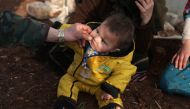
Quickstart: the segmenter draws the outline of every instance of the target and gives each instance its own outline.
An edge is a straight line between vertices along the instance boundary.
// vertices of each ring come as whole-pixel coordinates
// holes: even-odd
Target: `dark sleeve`
[[[136,24],[135,27],[135,40],[136,48],[136,52],[142,54],[142,55],[146,55],[146,52],[147,54],[149,47],[150,49],[151,42],[153,38],[153,35],[156,34],[157,34],[157,32],[162,30],[163,29],[163,25],[160,20],[159,17],[159,15],[156,7],[155,6],[153,12],[152,17],[148,24],[141,26],[140,24]]]
[[[117,98],[119,93],[120,93],[119,89],[118,89],[115,87],[105,82],[106,83],[101,84],[101,89],[107,93],[111,95],[115,98]]]
[[[143,55],[146,55],[148,51],[150,45],[153,38],[154,28],[154,21],[153,17],[155,16],[152,16],[152,17],[148,24],[141,26],[139,23],[138,27],[136,24],[135,27],[135,43],[136,47],[135,52],[139,53]]]

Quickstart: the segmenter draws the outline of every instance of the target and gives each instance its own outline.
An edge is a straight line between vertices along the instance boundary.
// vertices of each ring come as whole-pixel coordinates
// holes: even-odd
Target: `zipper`
[[[78,68],[79,68],[83,61],[84,57],[85,49],[83,51],[83,56],[81,57],[83,57],[80,63],[75,70],[73,74],[73,78],[75,74]]]
[[[80,66],[82,64],[83,58],[82,59],[82,60],[75,70],[73,74],[73,78],[77,70]]]
[[[72,100],[72,94],[73,96],[72,90],[74,86],[75,83],[79,81],[77,80],[75,80],[72,85],[70,90],[71,92],[70,97]]]

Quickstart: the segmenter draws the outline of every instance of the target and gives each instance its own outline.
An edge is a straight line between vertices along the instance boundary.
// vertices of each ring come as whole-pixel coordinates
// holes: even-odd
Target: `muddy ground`
[[[56,99],[56,92],[59,79],[63,75],[57,72],[61,71],[55,67],[46,57],[48,52],[35,52],[30,49],[22,47],[14,47],[2,48],[1,46],[0,51],[0,109],[52,109],[54,103]],[[125,105],[125,109],[190,109],[190,99],[182,96],[174,95],[168,95],[160,90],[158,82],[162,72],[166,65],[177,50],[180,46],[180,40],[173,40],[155,39],[153,42],[153,55],[154,57],[153,62],[150,66],[149,70],[146,72],[147,78],[142,81],[131,82],[122,97]],[[26,16],[25,7],[26,3],[33,0],[0,0],[0,10],[10,9],[16,12],[21,15]],[[80,93],[78,105],[79,109],[97,109],[97,102],[94,97],[85,93]]]

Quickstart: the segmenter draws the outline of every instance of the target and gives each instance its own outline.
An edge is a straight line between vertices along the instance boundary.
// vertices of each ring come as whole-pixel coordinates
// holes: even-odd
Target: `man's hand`
[[[172,62],[175,66],[177,68],[180,70],[181,70],[186,67],[186,65],[190,56],[190,39],[186,39],[182,41],[182,46],[177,53],[173,56],[172,61]]]
[[[92,31],[90,27],[86,25],[80,23],[76,23],[71,26],[72,27],[66,28],[64,29],[65,41],[73,41],[81,39],[90,40],[93,38],[89,35],[91,32]]]
[[[154,1],[152,0],[136,0],[135,3],[139,9],[140,10],[140,14],[142,21],[141,25],[142,23],[142,25],[146,25],[151,19],[153,11],[154,5]]]
[[[101,95],[101,99],[104,100],[108,100],[113,99],[113,96],[105,92],[104,91]]]

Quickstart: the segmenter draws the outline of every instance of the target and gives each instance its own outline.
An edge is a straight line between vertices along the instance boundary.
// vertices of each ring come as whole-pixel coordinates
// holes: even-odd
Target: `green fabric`
[[[0,46],[6,46],[23,45],[27,47],[36,47],[44,44],[44,41],[46,37],[47,33],[49,29],[49,26],[45,24],[39,22],[31,19],[29,18],[25,18],[17,15],[9,11],[4,11],[0,13]]]

